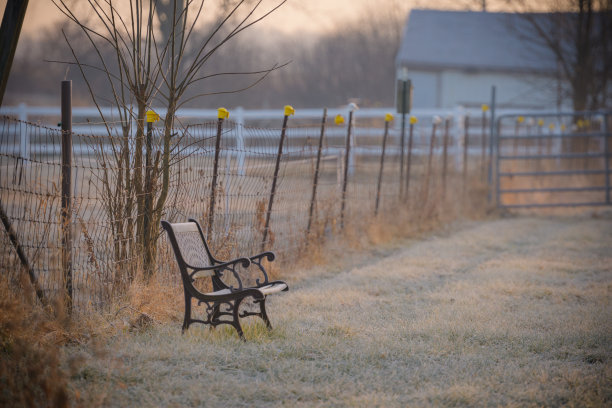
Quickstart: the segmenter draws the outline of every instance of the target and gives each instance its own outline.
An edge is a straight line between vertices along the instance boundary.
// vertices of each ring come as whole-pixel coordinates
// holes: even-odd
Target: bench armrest
[[[261,286],[269,283],[268,275],[265,269],[262,264],[264,258],[270,262],[274,261],[276,255],[272,252],[268,251],[269,252],[265,252],[249,257],[251,265],[255,265],[263,275],[263,282],[258,279],[256,281],[257,286]]]
[[[238,258],[233,260],[205,267],[196,267],[186,264],[187,267],[194,271],[190,273],[190,277],[193,281],[195,275],[203,271],[210,271],[212,276],[219,278],[218,281],[231,290],[242,290],[243,286],[242,281],[236,269],[236,265],[241,264],[245,268],[250,267],[251,261],[247,258]],[[224,271],[230,271],[238,283],[238,288],[233,288],[235,287],[225,285],[222,280],[223,275]]]

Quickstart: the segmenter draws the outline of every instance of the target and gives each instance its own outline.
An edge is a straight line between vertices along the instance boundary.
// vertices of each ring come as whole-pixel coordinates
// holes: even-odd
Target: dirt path
[[[68,349],[69,353],[83,353],[92,356],[72,382],[83,403],[110,406],[385,406],[513,406],[548,405],[611,406],[612,395],[612,218],[511,218],[468,224],[445,236],[434,236],[356,268],[299,281],[288,294],[270,298],[268,310],[276,329],[268,334],[259,323],[246,328],[248,343],[239,342],[231,331],[196,329],[181,337],[179,324],[157,327],[139,335],[127,334],[113,339],[106,347],[106,357],[97,360],[90,349]]]

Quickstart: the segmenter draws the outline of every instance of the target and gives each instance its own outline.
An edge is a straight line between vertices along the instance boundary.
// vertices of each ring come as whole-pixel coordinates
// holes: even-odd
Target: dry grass
[[[21,283],[28,296],[18,296],[4,281],[0,281],[0,406],[37,407],[43,406],[58,407],[67,407],[69,400],[68,384],[70,372],[77,372],[80,360],[77,355],[63,356],[60,347],[70,342],[78,342],[84,339],[82,328],[74,326],[64,312],[64,306],[59,302],[43,307],[31,301],[35,297],[28,281],[24,278]],[[66,363],[67,367],[62,367],[62,360]]]
[[[247,343],[240,342],[232,330],[194,327],[181,336],[180,323],[154,324],[142,331],[119,330],[107,340],[105,358],[95,357],[89,344],[64,347],[66,357],[83,354],[92,356],[71,379],[69,386],[76,405],[127,406],[556,406],[609,406],[612,402],[612,332],[610,295],[612,291],[612,216],[606,212],[598,218],[512,218],[483,222],[470,222],[420,241],[389,244],[377,249],[384,257],[361,256],[349,269],[340,261],[308,270],[295,271],[290,293],[270,298],[268,310],[276,329],[269,333],[256,319],[246,326]],[[143,294],[141,301],[149,299],[146,314],[155,315],[153,294]]]

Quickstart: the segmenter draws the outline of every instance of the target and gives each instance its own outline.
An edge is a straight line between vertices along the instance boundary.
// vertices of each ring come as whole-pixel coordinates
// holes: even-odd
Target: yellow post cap
[[[489,106],[486,104],[482,104],[481,108],[483,112],[485,112],[489,110]]]
[[[411,116],[409,120],[409,122],[412,126],[413,125],[417,123],[418,123],[418,121],[417,117],[413,116]]]
[[[335,118],[334,120],[336,125],[340,125],[344,123],[345,121],[344,117],[342,115],[338,114]]]
[[[563,131],[567,130],[566,129],[566,125],[565,124],[561,124],[560,126],[560,130]]]
[[[539,125],[537,126],[542,126],[544,125],[544,121],[543,119],[539,119],[537,123]]]
[[[218,108],[218,119],[225,119],[229,118],[229,112],[226,108],[222,107]]]
[[[148,110],[146,113],[146,121],[149,122],[155,122],[159,120],[160,120],[160,116],[155,112],[152,110]]]
[[[576,124],[578,128],[582,128],[583,127],[585,123],[584,123],[583,119],[578,119],[576,123]]]
[[[289,116],[295,114],[295,110],[292,106],[288,105],[287,104],[284,108],[284,114],[285,116]]]
[[[517,122],[519,123],[523,123],[525,119],[523,116],[518,116],[517,118]]]
[[[394,117],[391,113],[387,113],[386,115],[385,113],[385,120],[386,122],[390,122],[393,121]]]
[[[554,123],[550,123],[548,127],[549,127],[550,130],[554,130],[555,129],[555,125]]]

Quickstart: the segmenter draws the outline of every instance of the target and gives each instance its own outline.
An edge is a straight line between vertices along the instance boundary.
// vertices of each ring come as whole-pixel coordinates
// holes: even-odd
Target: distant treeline
[[[282,64],[290,61],[289,65],[273,72],[255,86],[243,92],[202,97],[190,103],[190,107],[214,108],[219,106],[255,108],[270,108],[290,104],[300,107],[340,106],[354,99],[364,106],[390,106],[394,100],[394,62],[407,12],[380,9],[375,11],[370,10],[358,19],[340,26],[334,31],[311,38],[304,38],[300,33],[290,36],[258,35],[257,31],[247,32],[223,46],[206,65],[204,74],[229,73],[263,70],[276,63]],[[54,105],[59,103],[59,82],[65,78],[74,80],[74,100],[76,105],[92,105],[86,83],[82,80],[79,66],[53,61],[75,62],[71,49],[67,45],[62,32],[69,38],[74,51],[78,56],[95,93],[111,101],[106,74],[98,69],[100,64],[93,48],[75,25],[67,24],[62,27],[52,27],[38,39],[23,38],[14,62],[5,99],[5,105],[14,105],[23,102],[33,105]],[[257,75],[224,75],[201,81],[189,91],[194,94],[230,91],[247,87],[258,79]],[[105,59],[111,67],[115,65],[113,50],[103,50]],[[203,28],[201,34],[203,38],[209,28]]]

